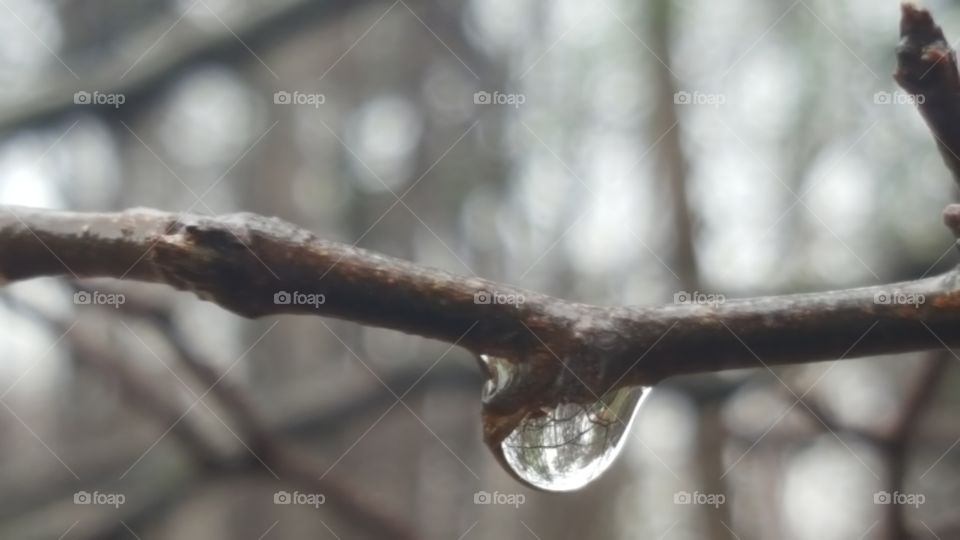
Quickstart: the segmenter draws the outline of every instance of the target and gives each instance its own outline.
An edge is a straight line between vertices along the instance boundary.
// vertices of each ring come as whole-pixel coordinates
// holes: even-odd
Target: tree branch
[[[957,67],[955,51],[951,48],[940,27],[936,25],[928,11],[904,2],[901,7],[902,13],[900,30],[901,40],[897,50],[898,65],[894,77],[903,89],[915,95],[918,108],[936,140],[938,149],[956,182],[960,185],[960,75]]]
[[[912,282],[839,291],[736,300],[717,305],[670,305],[658,307],[602,307],[575,303],[476,278],[466,278],[326,240],[278,219],[246,214],[205,217],[138,209],[117,213],[76,213],[4,206],[0,219],[0,280],[8,282],[42,276],[105,277],[163,283],[195,294],[247,318],[288,313],[330,316],[406,332],[461,345],[474,352],[508,357],[517,361],[522,382],[487,405],[505,412],[572,401],[587,402],[617,386],[652,384],[672,375],[844,358],[960,345],[960,290],[957,271]],[[274,302],[277,293],[293,295],[289,303]],[[476,301],[484,293],[495,299],[489,304]],[[903,299],[918,300],[915,305],[903,305]]]
[[[903,283],[838,291],[736,300],[714,305],[671,305],[656,307],[604,307],[575,303],[481,279],[464,277],[326,240],[282,220],[247,213],[210,217],[137,209],[116,213],[80,213],[0,206],[0,284],[42,276],[107,277],[162,283],[187,291],[247,318],[288,313],[330,316],[458,344],[474,352],[508,358],[516,370],[509,386],[484,402],[486,411],[507,420],[487,428],[488,439],[526,416],[561,403],[589,403],[617,387],[652,384],[674,375],[960,346],[960,269],[935,277]],[[925,98],[919,106],[951,170],[960,179],[960,83],[953,52],[927,12],[904,5],[896,78],[904,88]],[[960,209],[949,207],[943,219],[954,231],[960,230]]]

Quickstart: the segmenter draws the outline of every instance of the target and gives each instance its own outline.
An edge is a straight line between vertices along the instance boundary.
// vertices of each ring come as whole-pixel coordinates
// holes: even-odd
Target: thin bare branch
[[[930,13],[909,3],[901,5],[902,13],[900,30],[901,40],[897,50],[898,65],[894,77],[901,87],[915,96],[918,108],[937,142],[937,146],[946,165],[953,174],[955,180],[960,185],[960,73],[957,68],[956,53],[950,46],[940,27],[935,23]]]
[[[82,73],[82,81],[69,72],[37,85],[34,91],[7,103],[0,111],[0,131],[10,131],[23,126],[55,119],[72,110],[79,110],[73,94],[78,91],[99,91],[106,94],[122,94],[126,99],[126,107],[134,107],[140,101],[155,94],[190,68],[207,62],[244,60],[257,63],[257,56],[251,51],[276,45],[278,37],[288,37],[297,30],[365,5],[370,2],[345,2],[341,0],[277,0],[250,7],[244,20],[226,24],[212,32],[199,31],[175,20],[164,20],[134,36],[125,45],[116,47],[118,54],[100,61],[97,66]],[[147,48],[142,59],[133,65],[129,57],[130,51],[142,51],[156,36],[163,36],[152,48]],[[198,10],[211,9],[202,2],[189,8]],[[112,108],[99,108],[105,114],[116,110]]]
[[[466,278],[320,238],[285,221],[249,214],[204,217],[138,209],[117,213],[78,213],[10,207],[0,217],[0,279],[8,282],[42,276],[108,277],[163,283],[188,291],[248,318],[288,313],[330,316],[407,332],[460,345],[474,352],[511,357],[529,376],[490,406],[507,411],[573,401],[590,402],[613,387],[653,383],[674,375],[928,349],[960,345],[960,291],[957,271],[912,282],[838,291],[728,301],[717,305],[671,305],[656,307],[603,307],[574,303],[482,279]],[[903,299],[921,300],[905,306]]]

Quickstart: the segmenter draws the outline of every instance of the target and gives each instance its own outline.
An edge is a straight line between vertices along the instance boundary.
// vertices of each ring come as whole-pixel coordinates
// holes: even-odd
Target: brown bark
[[[902,13],[900,32],[901,40],[897,50],[897,67],[894,77],[901,87],[915,96],[918,108],[936,140],[939,151],[955,180],[960,184],[960,98],[960,75],[958,71],[955,51],[951,48],[940,27],[936,25],[928,11],[904,2],[901,7]]]
[[[398,330],[458,344],[474,352],[515,358],[524,376],[513,391],[499,394],[493,406],[506,412],[572,401],[588,402],[615,386],[651,384],[673,375],[844,358],[960,345],[960,294],[957,271],[912,282],[839,291],[736,300],[714,305],[669,305],[657,307],[602,307],[575,303],[476,278],[466,278],[326,240],[278,219],[243,213],[212,218],[139,209],[118,213],[79,213],[8,207],[0,217],[0,279],[7,282],[41,276],[108,277],[169,284],[249,318],[290,313],[330,316]],[[280,292],[323,295],[323,304],[276,303],[273,296]],[[876,298],[894,291],[925,300],[917,306],[878,302]],[[523,299],[519,304],[477,303],[475,295],[484,294]]]

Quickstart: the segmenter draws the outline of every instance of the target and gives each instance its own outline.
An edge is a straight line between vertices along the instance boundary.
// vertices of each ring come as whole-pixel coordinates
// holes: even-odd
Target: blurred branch
[[[149,525],[180,505],[189,503],[194,493],[202,492],[204,484],[236,478],[240,475],[265,477],[265,469],[255,460],[238,460],[232,467],[204,468],[172,477],[165,472],[163,482],[155,482],[123,507],[123,521],[134,531],[146,531]],[[73,504],[73,495],[77,489],[76,480],[70,475],[69,480],[7,489],[1,501],[4,514],[0,531],[21,531],[34,529],[23,522],[47,524],[46,533],[31,538],[46,538],[58,535],[63,529],[55,516],[62,514],[62,509]],[[276,430],[285,436],[306,443],[311,440],[333,437],[342,430],[349,429],[355,419],[371,414],[380,414],[397,399],[378,384],[373,388],[336,402],[330,407],[325,407],[308,416],[284,419],[278,422]],[[411,388],[405,399],[413,399],[439,387],[459,390],[476,394],[480,382],[475,371],[452,366],[439,366],[424,377],[421,366],[401,368],[383,378],[385,385],[391,388]],[[72,466],[90,488],[114,482],[143,451],[142,447],[100,453],[105,456],[102,466],[80,469],[71,461]],[[115,514],[108,513],[101,522],[84,518],[82,530],[72,529],[70,537],[96,539],[112,537],[109,533],[121,538],[127,533]],[[33,307],[23,313],[32,314]],[[131,438],[123,441],[136,444]]]
[[[413,538],[412,532],[394,518],[386,515],[374,506],[363,502],[353,490],[336,482],[306,453],[296,448],[267,427],[259,418],[253,406],[241,391],[194,351],[183,334],[165,310],[149,309],[145,314],[158,325],[177,354],[178,359],[220,402],[240,425],[240,436],[244,445],[255,458],[272,474],[276,472],[280,479],[314,493],[319,492],[324,494],[342,517],[351,522],[392,538]]]
[[[246,397],[231,381],[200,357],[189,343],[188,339],[174,322],[169,311],[151,306],[137,305],[139,312],[156,324],[176,353],[177,359],[225,407],[239,424],[245,443],[253,454],[263,454],[265,459],[270,460],[273,449],[280,443],[260,420],[253,406]],[[130,313],[130,305],[125,302],[124,313]]]
[[[688,193],[690,167],[681,138],[681,129],[675,97],[678,90],[673,71],[672,39],[682,34],[682,29],[677,27],[677,6],[672,2],[648,0],[643,6],[641,19],[646,21],[651,50],[658,60],[650,64],[655,72],[651,83],[655,93],[652,120],[649,124],[648,139],[655,145],[658,168],[656,176],[667,184],[667,203],[672,223],[665,229],[673,241],[668,266],[676,275],[681,289],[687,291],[701,291],[701,269],[695,246],[695,214],[690,205]],[[703,493],[728,494],[722,451],[716,450],[725,447],[727,436],[726,427],[721,417],[722,402],[729,395],[721,392],[702,392],[699,385],[675,385],[697,405],[696,421],[697,487]],[[730,536],[731,515],[728,505],[702,505],[698,508],[705,525],[704,538],[727,540]]]
[[[315,24],[331,16],[343,14],[371,2],[336,0],[274,0],[250,5],[244,20],[224,25],[215,32],[202,31],[166,19],[129,39],[128,45],[116,47],[117,56],[100,61],[94,69],[79,79],[71,73],[38,82],[34,91],[8,103],[0,111],[0,132],[9,131],[27,124],[42,122],[75,108],[74,93],[82,90],[125,95],[127,104],[132,105],[139,99],[154,93],[165,84],[176,80],[178,74],[203,63],[241,58],[256,59],[251,49],[271,46],[306,25]],[[156,36],[163,36],[139,64],[131,65],[128,51],[145,49]],[[85,110],[113,111],[116,109],[91,109],[87,105]],[[198,9],[211,9],[202,4]]]
[[[42,319],[70,342],[78,360],[108,377],[116,378],[127,401],[153,419],[163,428],[169,426],[170,432],[202,466],[203,471],[233,474],[250,470],[273,475],[276,470],[278,479],[314,493],[323,493],[329,505],[350,523],[374,533],[392,538],[413,538],[407,526],[361,500],[353,490],[328,476],[306,453],[297,451],[276,436],[259,421],[252,407],[241,393],[227,384],[223,377],[195,354],[165,317],[154,311],[152,319],[161,323],[161,328],[178,357],[241,426],[241,443],[248,449],[252,459],[244,459],[219,450],[197,424],[185,416],[193,409],[171,398],[168,389],[158,385],[138,370],[114,348],[98,341],[94,332],[68,332],[70,325],[57,318],[43,314],[37,309],[24,303],[8,300],[20,311]],[[152,511],[156,505],[130,507],[133,514]],[[103,537],[100,530],[90,531],[92,539]],[[121,523],[109,524],[122,534]]]
[[[184,406],[165,387],[159,385],[123,358],[116,348],[107,345],[102,334],[90,332],[68,332],[72,325],[61,319],[43,312],[34,306],[7,296],[4,300],[19,312],[38,320],[52,328],[55,335],[64,335],[76,362],[80,365],[98,372],[105,377],[115,379],[125,399],[147,416],[153,418],[163,430],[169,425],[174,440],[182,444],[185,450],[204,467],[216,467],[225,457],[207,437],[196,423],[182,417],[184,413]]]
[[[881,446],[885,443],[884,435],[879,433],[875,430],[848,425],[836,417],[832,409],[825,408],[820,401],[808,391],[802,391],[787,384],[780,384],[779,393],[784,400],[790,401],[795,400],[800,406],[795,409],[813,420],[813,427],[819,431],[824,430],[836,434],[842,433],[859,439],[868,445],[876,447]]]
[[[937,352],[926,358],[907,391],[897,415],[889,425],[881,429],[860,428],[846,425],[833,416],[829,411],[821,407],[817,400],[802,396],[796,399],[804,406],[798,410],[804,411],[825,429],[836,435],[843,433],[857,437],[883,455],[888,477],[883,491],[891,494],[906,493],[904,485],[906,474],[909,447],[919,425],[919,419],[928,408],[934,397],[936,388],[954,355],[950,350]],[[883,529],[886,537],[896,540],[912,537],[906,523],[903,504],[886,504],[884,510],[886,523]],[[788,399],[798,394],[784,386],[784,397]]]
[[[889,476],[886,490],[890,493],[905,493],[905,481],[909,448],[921,416],[928,408],[934,397],[936,388],[953,357],[952,351],[943,351],[935,354],[925,362],[919,371],[904,400],[899,414],[882,438],[885,444],[881,447],[885,454]],[[904,504],[887,504],[886,509],[886,528],[889,538],[894,539],[911,538],[904,514]]]
[[[651,39],[650,46],[658,61],[651,63],[654,73],[652,83],[655,93],[655,101],[658,105],[653,110],[647,137],[656,148],[657,163],[668,189],[667,203],[670,208],[671,223],[667,229],[673,236],[672,250],[669,267],[678,274],[677,279],[685,290],[697,290],[700,285],[700,270],[695,248],[694,225],[694,215],[688,201],[689,164],[682,145],[680,133],[680,122],[674,102],[677,90],[672,69],[670,40],[673,36],[674,4],[657,0],[649,0],[646,4],[643,19],[647,20]]]

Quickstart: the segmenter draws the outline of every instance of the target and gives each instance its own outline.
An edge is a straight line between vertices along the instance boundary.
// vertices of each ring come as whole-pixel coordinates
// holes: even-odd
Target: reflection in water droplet
[[[488,355],[481,355],[480,357],[487,370],[488,378],[483,387],[482,399],[487,400],[492,398],[496,393],[506,387],[513,379],[514,374],[516,370],[515,365],[507,359]]]
[[[649,393],[650,387],[630,387],[612,391],[593,404],[586,405],[574,403],[562,404],[555,408],[527,413],[493,451],[518,479],[536,488],[549,491],[568,491],[578,489],[588,484],[607,470],[622,449],[636,412]],[[485,385],[483,394],[485,402],[516,379],[515,365],[506,359],[487,356],[481,356],[490,377]],[[484,410],[484,423],[495,426],[501,419]]]
[[[610,393],[599,402],[586,406],[578,404],[565,404],[538,416],[527,416],[501,444],[503,455],[507,463],[521,479],[538,488],[551,491],[565,491],[579,489],[600,476],[612,463],[623,447],[631,424],[639,405],[648,393],[649,387],[622,388]]]

